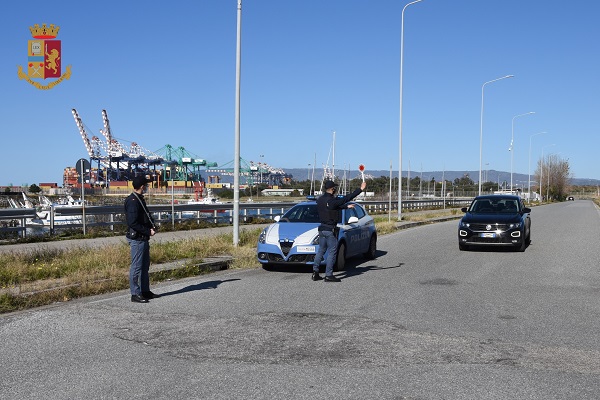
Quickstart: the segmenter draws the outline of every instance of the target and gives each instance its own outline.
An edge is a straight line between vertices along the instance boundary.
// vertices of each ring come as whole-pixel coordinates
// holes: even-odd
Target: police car
[[[313,265],[314,259],[319,247],[319,237],[318,226],[320,225],[316,201],[305,201],[294,206],[281,216],[274,217],[276,222],[265,228],[259,236],[257,247],[257,258],[266,270],[272,265]],[[347,258],[361,255],[368,259],[374,259],[376,255],[377,234],[374,220],[361,205],[355,202],[349,202],[355,207],[339,210],[340,215],[338,219],[338,246],[337,259],[333,269],[337,271],[344,269]],[[325,265],[328,250],[323,258],[321,265]]]

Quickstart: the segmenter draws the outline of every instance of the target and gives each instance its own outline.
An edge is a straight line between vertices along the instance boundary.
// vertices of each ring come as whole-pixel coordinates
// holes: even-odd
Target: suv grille
[[[503,232],[508,230],[510,225],[506,224],[487,224],[473,223],[470,225],[470,229],[474,231],[479,231],[483,232],[490,231],[495,231],[499,230]],[[486,229],[487,225],[491,225],[491,229]]]

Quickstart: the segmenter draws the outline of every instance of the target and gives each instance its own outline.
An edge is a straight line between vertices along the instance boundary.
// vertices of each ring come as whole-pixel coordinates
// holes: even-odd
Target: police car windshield
[[[319,218],[316,204],[309,204],[305,205],[298,205],[294,207],[289,210],[282,216],[281,221],[288,222],[319,223]]]

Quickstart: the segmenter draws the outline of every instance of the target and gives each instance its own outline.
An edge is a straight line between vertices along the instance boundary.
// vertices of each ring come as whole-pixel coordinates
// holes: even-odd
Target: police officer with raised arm
[[[319,249],[314,259],[313,268],[312,280],[317,281],[323,279],[319,274],[319,267],[325,253],[329,249],[328,256],[326,261],[325,282],[340,282],[340,279],[333,275],[333,268],[337,255],[338,231],[337,227],[339,210],[347,208],[354,208],[354,204],[346,204],[364,191],[367,184],[363,181],[359,189],[343,197],[336,197],[335,193],[338,185],[334,182],[330,180],[326,180],[324,184],[325,193],[317,199],[317,209],[319,214],[320,224],[318,229],[319,233]]]

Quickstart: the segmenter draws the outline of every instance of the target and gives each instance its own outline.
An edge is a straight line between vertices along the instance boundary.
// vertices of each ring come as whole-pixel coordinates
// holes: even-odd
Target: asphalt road
[[[147,304],[132,304],[126,292],[91,298],[0,317],[0,397],[8,399],[148,399],[545,399],[600,399],[600,281],[597,239],[600,234],[600,214],[592,202],[582,200],[533,208],[532,243],[524,253],[501,250],[462,252],[457,249],[456,220],[421,226],[380,237],[378,257],[373,261],[352,260],[347,271],[339,273],[342,283],[311,282],[309,270],[267,272],[261,269],[231,270],[154,286],[164,296]]]

